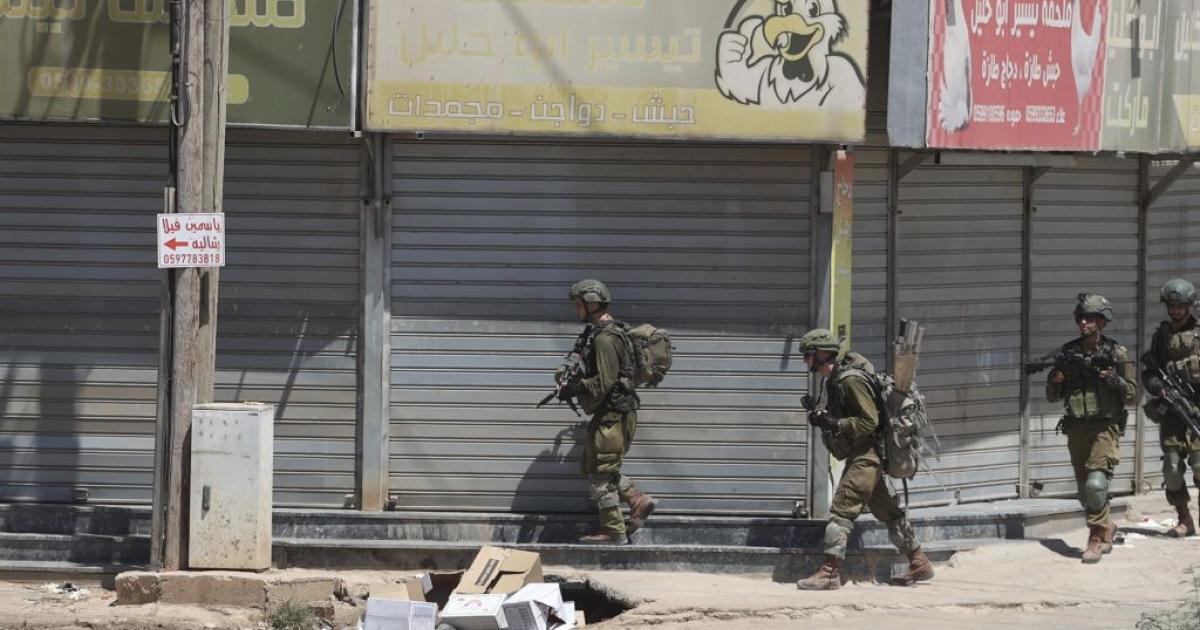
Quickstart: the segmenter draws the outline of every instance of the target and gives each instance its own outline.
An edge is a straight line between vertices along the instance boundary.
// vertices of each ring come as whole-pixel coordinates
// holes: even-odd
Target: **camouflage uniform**
[[[578,395],[583,410],[592,416],[587,428],[588,438],[581,467],[590,484],[590,499],[599,510],[602,529],[613,534],[626,535],[626,527],[620,511],[620,501],[638,493],[634,483],[621,472],[624,457],[630,446],[636,431],[639,400],[632,386],[632,351],[623,332],[615,324],[611,323],[597,331],[583,358],[588,376],[580,381]]]
[[[857,354],[849,352],[825,381],[823,397],[828,418],[820,428],[823,441],[833,456],[845,461],[845,468],[836,488],[824,539],[825,564],[816,574],[797,583],[799,588],[809,590],[836,589],[840,584],[839,567],[845,556],[854,520],[866,509],[887,526],[890,542],[910,559],[910,570],[901,580],[907,583],[930,579],[933,575],[932,567],[915,538],[915,534],[898,499],[889,490],[879,449],[880,412],[869,376],[874,370],[869,361]],[[801,345],[806,354],[814,347],[823,349],[822,340],[834,338],[828,331],[817,329],[805,335]]]
[[[878,446],[878,432],[880,416],[872,388],[866,379],[864,370],[844,360],[835,375],[824,383],[828,411],[837,421],[836,430],[821,433],[832,456],[845,461],[845,467],[832,501],[830,525],[826,530],[825,553],[845,557],[846,545],[855,519],[867,508],[881,523],[887,524],[890,540],[903,553],[911,553],[918,548],[912,528],[896,496],[891,493],[886,481]]]
[[[1127,417],[1127,405],[1135,402],[1137,395],[1136,372],[1125,348],[1113,340],[1102,335],[1099,321],[1112,322],[1113,313],[1110,303],[1102,295],[1079,294],[1074,314],[1082,332],[1091,320],[1096,322],[1094,332],[1067,343],[1060,350],[1068,356],[1082,357],[1081,361],[1058,365],[1048,373],[1045,392],[1048,402],[1062,402],[1065,410],[1060,424],[1067,438],[1069,453],[1077,485],[1077,497],[1085,511],[1089,532],[1088,544],[1082,555],[1083,563],[1094,563],[1111,550],[1116,527],[1110,514],[1110,483],[1119,459],[1119,436],[1124,433]],[[1092,364],[1093,359],[1104,366],[1110,359],[1114,368],[1102,370]],[[1095,339],[1094,347],[1085,347],[1085,340]],[[1055,379],[1060,373],[1064,382],[1058,384]]]
[[[1194,485],[1200,489],[1200,440],[1159,396],[1162,384],[1157,374],[1147,366],[1142,375],[1149,399],[1144,408],[1148,418],[1158,423],[1166,499],[1178,512],[1179,531],[1171,530],[1173,535],[1182,536],[1194,534],[1195,526],[1189,511],[1190,496],[1185,479],[1186,468],[1191,467]],[[1170,321],[1163,321],[1154,333],[1148,354],[1161,366],[1191,384],[1200,385],[1200,329],[1195,318],[1190,314],[1177,331]],[[1161,301],[1170,304],[1191,306],[1195,299],[1195,289],[1188,281],[1174,278],[1163,287]]]
[[[1065,414],[1061,421],[1077,483],[1078,497],[1087,514],[1087,521],[1090,526],[1109,526],[1111,522],[1108,487],[1119,460],[1119,435],[1124,432],[1127,415],[1126,405],[1136,402],[1136,372],[1124,347],[1107,337],[1102,336],[1097,352],[1106,354],[1117,362],[1122,382],[1116,386],[1101,380],[1096,370],[1084,365],[1072,366],[1064,370],[1065,382],[1061,384],[1053,382],[1053,370],[1046,383],[1046,399],[1051,402],[1063,401]],[[1065,352],[1082,352],[1082,343],[1078,338],[1062,347]],[[1102,479],[1093,473],[1104,473]],[[1089,357],[1096,353],[1083,353]]]
[[[612,293],[598,280],[588,279],[574,283],[568,295],[576,305],[577,313],[598,328],[593,331],[582,352],[583,377],[564,388],[564,396],[578,398],[585,412],[592,416],[587,428],[587,441],[581,467],[589,485],[589,500],[598,510],[600,531],[580,537],[579,541],[588,544],[628,543],[627,536],[637,530],[656,507],[657,500],[637,488],[631,479],[622,474],[623,459],[631,445],[637,426],[637,411],[641,403],[636,392],[634,346],[623,324],[615,322],[607,312]],[[627,527],[619,505],[623,499],[630,506],[630,520]]]

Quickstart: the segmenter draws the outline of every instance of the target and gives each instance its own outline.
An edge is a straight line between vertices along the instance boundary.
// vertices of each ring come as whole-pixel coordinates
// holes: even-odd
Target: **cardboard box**
[[[454,592],[460,594],[483,594],[487,593],[506,594],[515,593],[527,584],[543,581],[543,576],[540,555],[536,553],[485,546],[479,551],[470,567],[463,576]]]
[[[370,595],[372,599],[378,598],[419,602],[426,602],[431,601],[428,595],[433,587],[430,574],[425,574],[404,578],[395,584],[383,586],[373,589]]]
[[[504,614],[503,605],[507,596],[503,594],[455,594],[450,597],[442,613],[441,622],[451,625],[458,630],[503,630],[508,628]]]
[[[510,630],[546,630],[565,620],[560,616],[563,603],[561,592],[558,584],[544,583],[532,583],[526,585],[510,597],[503,606],[507,622]],[[569,619],[574,622],[573,612]]]
[[[367,610],[363,625],[363,630],[435,630],[438,605],[432,603],[411,601],[404,599],[392,599],[379,596],[373,596],[368,599]]]

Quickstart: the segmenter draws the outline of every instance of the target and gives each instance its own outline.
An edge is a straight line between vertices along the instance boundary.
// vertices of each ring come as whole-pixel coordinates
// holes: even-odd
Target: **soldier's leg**
[[[826,531],[826,553],[842,559],[845,555],[845,546],[852,528],[852,523],[867,507],[881,477],[880,463],[877,456],[870,453],[855,458],[847,462],[832,501],[830,519]]]
[[[1114,426],[1109,425],[1093,431],[1088,458],[1086,462],[1085,497],[1085,507],[1089,515],[1089,524],[1100,526],[1111,527],[1110,502],[1110,481],[1119,462],[1118,429]]]
[[[897,496],[892,493],[886,481],[881,479],[870,498],[868,506],[874,516],[888,527],[889,539],[900,552],[910,554],[919,547],[915,538],[915,533]]]
[[[603,413],[595,416],[589,426],[589,442],[586,456],[590,498],[596,505],[600,527],[598,532],[582,537],[579,542],[590,543],[624,543],[626,539],[626,529],[620,506],[620,493],[619,488],[622,461],[625,447],[620,413]]]

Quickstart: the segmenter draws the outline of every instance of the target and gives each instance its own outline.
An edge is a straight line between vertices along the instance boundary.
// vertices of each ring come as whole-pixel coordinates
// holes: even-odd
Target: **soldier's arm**
[[[1062,397],[1062,385],[1053,381],[1053,377],[1058,372],[1053,367],[1048,374],[1045,389],[1045,393],[1047,401],[1052,403],[1060,401]]]
[[[1127,404],[1132,404],[1136,402],[1138,397],[1137,379],[1137,372],[1135,366],[1129,359],[1127,350],[1122,346],[1117,346],[1115,353],[1115,359],[1120,362],[1120,373],[1123,379],[1124,399]]]
[[[856,440],[873,434],[878,426],[879,420],[879,412],[872,392],[868,384],[860,378],[852,377],[838,383],[842,396],[842,410],[845,416],[837,419],[838,431]]]
[[[1155,362],[1160,366],[1165,365],[1166,353],[1166,335],[1161,327],[1154,333],[1149,351],[1150,356],[1154,358]],[[1157,373],[1147,366],[1143,366],[1141,374],[1141,383],[1145,386],[1157,382],[1159,379]],[[1147,388],[1147,393],[1152,396],[1160,395],[1158,391],[1151,391]]]
[[[582,379],[580,385],[584,389],[586,397],[596,400],[603,399],[619,380],[619,357],[616,338],[610,334],[597,334],[593,341],[597,373],[590,377]]]

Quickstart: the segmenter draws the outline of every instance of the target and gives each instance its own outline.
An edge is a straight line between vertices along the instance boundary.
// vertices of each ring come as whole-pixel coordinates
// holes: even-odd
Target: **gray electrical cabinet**
[[[255,403],[199,404],[194,408],[192,436],[188,566],[195,569],[265,570],[271,566],[272,471],[274,405]]]

